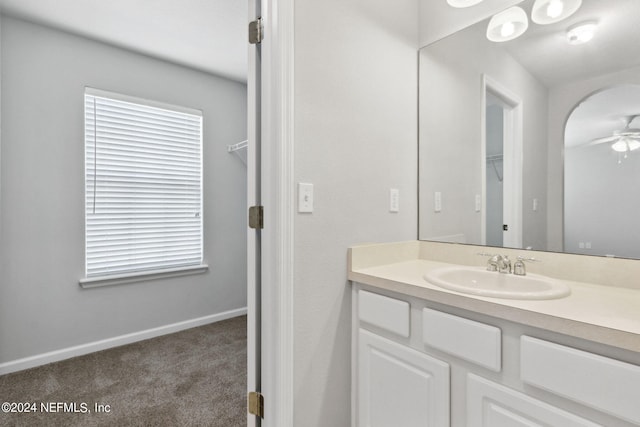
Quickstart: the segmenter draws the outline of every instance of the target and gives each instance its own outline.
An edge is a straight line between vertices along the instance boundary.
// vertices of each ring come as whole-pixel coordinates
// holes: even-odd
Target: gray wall
[[[239,159],[226,153],[226,146],[246,138],[246,85],[242,84],[8,17],[2,17],[2,113],[4,126],[2,130],[1,201],[2,240],[0,246],[0,363],[77,345],[214,314],[246,306],[246,169]],[[204,111],[204,254],[210,270],[205,274],[84,290],[77,283],[84,273],[84,194],[83,93],[85,85],[97,88],[199,109]]]
[[[618,154],[612,150],[610,144],[599,144],[594,146],[565,149],[564,163],[565,195],[564,248],[566,252],[593,255],[612,255],[623,257],[640,259],[640,227],[637,222],[640,205],[640,153],[634,151],[618,165]],[[585,247],[579,248],[579,242],[585,243]],[[586,247],[587,241],[590,247]]]
[[[416,173],[417,133],[416,91],[417,83],[417,0],[325,0],[327,1],[295,1],[295,130],[295,160],[294,182],[309,182],[315,185],[315,211],[310,214],[297,214],[295,219],[294,312],[294,425],[307,427],[350,426],[351,289],[347,280],[347,247],[358,243],[414,240],[417,235],[417,178]],[[389,188],[400,189],[400,213],[389,213]]]

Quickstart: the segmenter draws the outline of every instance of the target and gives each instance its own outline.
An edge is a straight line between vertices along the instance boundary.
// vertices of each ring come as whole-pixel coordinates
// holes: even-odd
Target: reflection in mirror
[[[637,214],[640,210],[640,198],[638,194],[640,187],[640,85],[621,85],[605,89],[589,96],[577,105],[568,118],[565,129],[564,182],[564,243],[566,250],[575,253],[615,256],[640,259],[640,228],[637,224]]]
[[[425,47],[420,50],[419,149],[419,239],[623,257],[640,258],[640,246],[634,250],[632,241],[640,242],[639,227],[620,218],[632,218],[640,207],[616,200],[609,191],[605,199],[595,188],[622,189],[627,199],[638,200],[640,165],[632,161],[636,156],[634,139],[626,153],[612,148],[614,133],[640,127],[640,107],[614,108],[612,102],[623,93],[630,93],[629,85],[640,85],[640,0],[585,0],[573,14],[551,24],[532,15],[534,0],[526,0],[519,4],[530,21],[526,31],[516,39],[494,43],[486,38],[490,18]],[[574,120],[585,120],[594,124],[593,132],[579,131],[574,137],[589,141],[600,139],[600,144],[591,144],[593,150],[607,150],[606,157],[625,169],[625,176],[600,173],[602,167],[578,159],[591,149],[565,148],[565,123],[570,136]],[[610,109],[598,111],[599,117],[580,118],[579,112],[594,93],[609,97]],[[587,182],[586,176],[599,179],[598,183],[575,186]],[[628,88],[608,93],[605,88]],[[601,206],[597,216],[593,204]],[[621,151],[625,143],[618,143],[617,149]],[[585,209],[592,210],[593,215],[585,215]]]

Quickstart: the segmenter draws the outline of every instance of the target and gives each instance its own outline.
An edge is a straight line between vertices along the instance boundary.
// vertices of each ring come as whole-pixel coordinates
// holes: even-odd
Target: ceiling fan
[[[631,124],[639,115],[631,115],[625,117],[625,125],[623,129],[613,131],[612,136],[603,137],[592,140],[590,145],[604,143],[612,143],[611,148],[615,151],[621,153],[627,153],[635,150],[640,149],[640,128],[631,128]]]

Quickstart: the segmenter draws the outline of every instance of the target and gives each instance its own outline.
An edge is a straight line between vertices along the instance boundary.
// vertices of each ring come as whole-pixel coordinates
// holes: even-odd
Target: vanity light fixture
[[[571,27],[567,30],[567,39],[568,43],[573,45],[577,45],[585,43],[589,41],[594,37],[597,27],[597,23],[594,21],[587,21],[575,25]]]
[[[564,20],[576,12],[582,4],[582,0],[536,0],[533,6],[531,14],[531,18],[534,23],[542,25],[551,24]]]
[[[497,14],[492,17],[488,25],[486,35],[489,40],[495,42],[504,42],[515,39],[524,33],[528,27],[528,20],[527,15],[522,8],[515,6]]]
[[[464,8],[469,7],[475,5],[479,3],[484,0],[447,0],[447,3],[451,6],[457,8]]]

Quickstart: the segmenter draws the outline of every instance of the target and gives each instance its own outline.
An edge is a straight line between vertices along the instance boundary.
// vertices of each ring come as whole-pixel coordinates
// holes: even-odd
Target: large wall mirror
[[[640,259],[640,222],[636,220],[640,207],[640,25],[640,0],[525,0],[518,5],[427,46],[420,49],[419,140],[419,239],[428,240]]]

